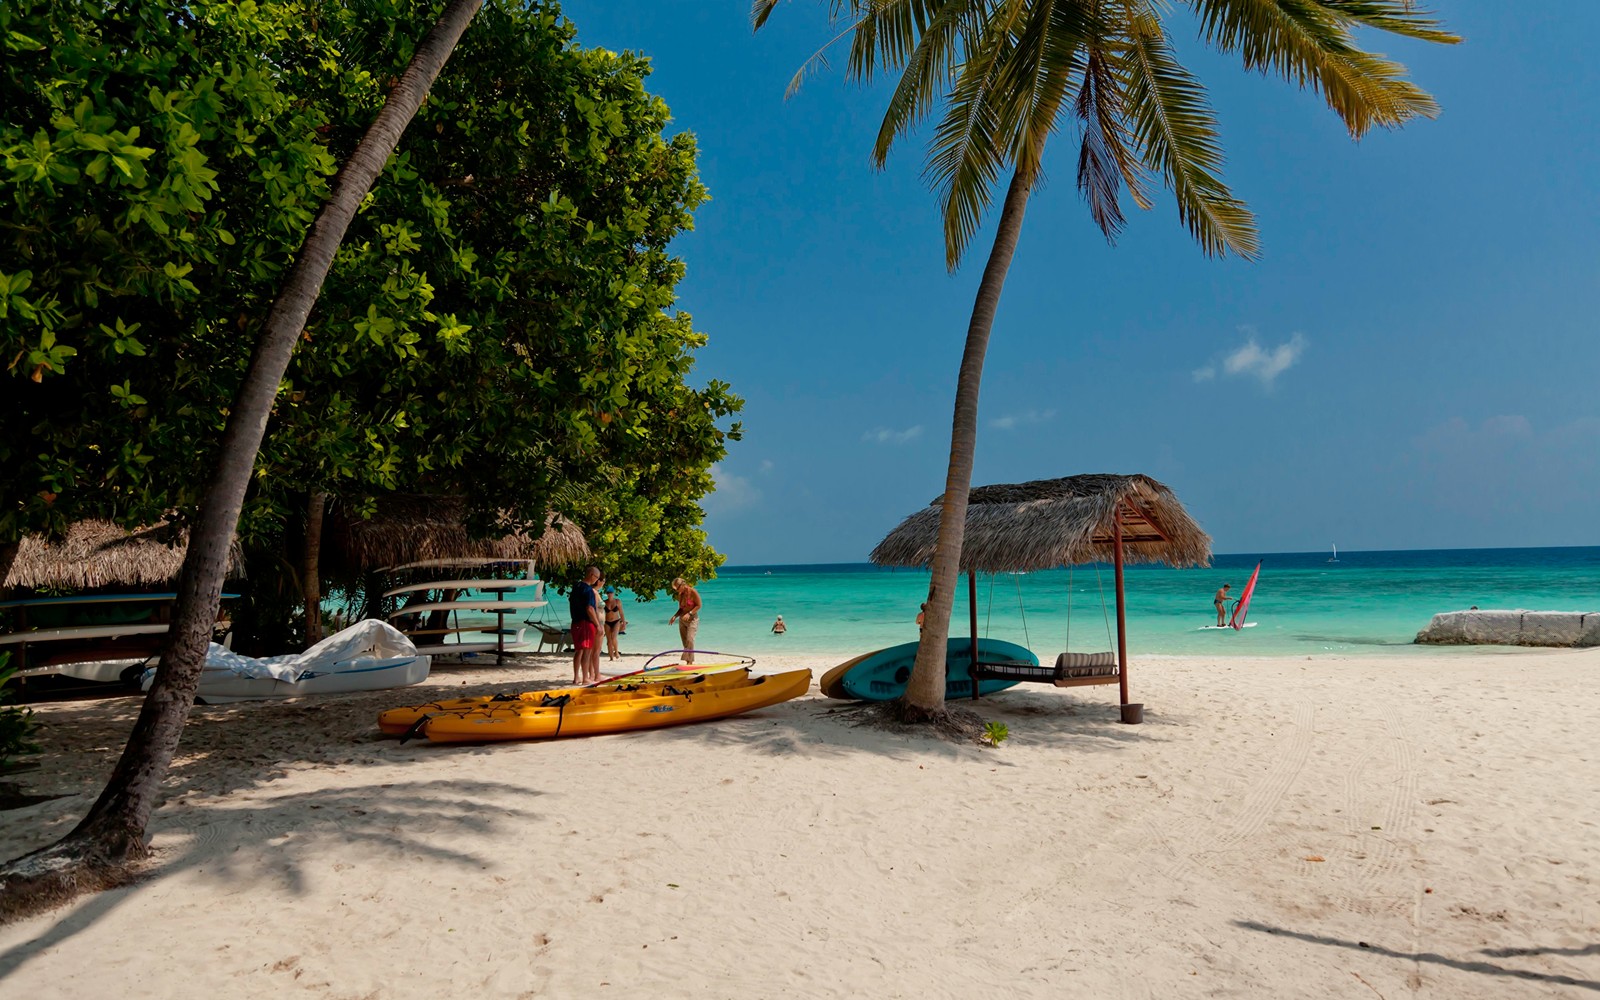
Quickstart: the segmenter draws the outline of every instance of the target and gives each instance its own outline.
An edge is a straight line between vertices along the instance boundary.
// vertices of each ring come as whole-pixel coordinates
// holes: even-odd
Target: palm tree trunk
[[[313,223],[263,327],[253,359],[230,413],[215,472],[203,495],[178,584],[177,608],[154,682],[107,786],[82,822],[59,843],[0,868],[0,922],[75,893],[114,882],[120,863],[146,854],[145,831],[191,708],[220,599],[231,545],[255,461],[282,377],[350,222],[483,0],[451,0],[421,43],[376,118],[334,180],[332,194]]]
[[[927,613],[913,671],[904,698],[902,714],[914,720],[943,712],[946,677],[946,656],[949,625],[958,578],[978,427],[978,407],[983,365],[1002,290],[1019,239],[1032,180],[1020,171],[1013,174],[999,219],[997,233],[976,296],[958,378],[949,462],[934,558]]]
[[[320,574],[320,555],[323,521],[327,498],[327,493],[315,489],[309,494],[302,564],[302,594],[305,610],[306,647],[316,644],[322,637]]]

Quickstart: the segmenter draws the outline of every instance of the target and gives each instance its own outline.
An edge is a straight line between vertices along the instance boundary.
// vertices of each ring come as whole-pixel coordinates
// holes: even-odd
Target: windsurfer
[[[1226,623],[1226,604],[1228,600],[1228,594],[1231,584],[1225,584],[1214,594],[1214,605],[1217,617],[1217,627],[1224,627]]]

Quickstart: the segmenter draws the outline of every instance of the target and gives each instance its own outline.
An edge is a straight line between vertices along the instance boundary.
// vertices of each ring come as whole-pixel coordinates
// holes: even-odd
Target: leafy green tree
[[[214,473],[202,492],[179,583],[177,609],[162,652],[162,663],[120,759],[103,792],[83,821],[58,843],[0,868],[0,913],[21,912],[84,887],[102,884],[117,864],[145,853],[144,832],[192,705],[235,534],[258,451],[283,375],[348,225],[479,6],[480,0],[451,0],[415,50],[374,121],[334,179],[329,199],[318,211],[260,331],[253,359],[229,412]],[[183,8],[157,9],[153,20],[182,18]],[[29,45],[37,39],[11,27],[8,40],[19,36]],[[131,146],[117,145],[125,161],[132,158]],[[132,175],[128,163],[113,165],[121,174]],[[91,68],[85,75],[91,82],[98,79]]]
[[[685,313],[670,313],[683,265],[666,251],[702,199],[691,136],[662,139],[668,110],[642,87],[648,64],[631,55],[579,50],[554,4],[490,4],[454,70],[421,96],[449,48],[438,28],[420,49],[409,38],[435,17],[458,36],[477,4],[367,1],[246,6],[189,4],[158,11],[84,3],[19,5],[0,11],[11,43],[32,61],[1,77],[0,147],[21,226],[0,234],[0,277],[28,274],[0,328],[6,349],[64,348],[50,364],[8,371],[16,381],[71,391],[28,393],[0,405],[8,444],[40,428],[35,448],[13,450],[25,473],[0,487],[0,543],[93,513],[133,523],[200,507],[178,615],[160,677],[106,793],[67,841],[0,873],[0,889],[48,891],[137,854],[152,799],[192,697],[195,623],[215,615],[220,524],[265,547],[280,546],[310,497],[336,496],[359,506],[388,489],[466,494],[483,530],[509,514],[518,525],[542,525],[547,506],[611,515],[603,538],[625,584],[638,587],[719,561],[697,528],[710,465],[739,430],[717,425],[741,405],[725,384],[686,385],[701,336]],[[44,126],[61,117],[57,105],[79,107],[94,127],[135,138],[177,113],[198,137],[180,148],[150,146],[143,173],[104,191],[82,166],[95,144]],[[165,244],[144,239],[152,188],[169,188],[173,156],[210,182],[199,199],[209,215],[174,208],[165,223],[179,252],[204,244],[181,296],[163,290]],[[210,503],[199,500],[216,438],[226,434]],[[418,117],[395,156],[383,147],[409,119],[408,101]],[[103,268],[102,290],[80,279],[90,265]],[[340,219],[314,213],[332,191]],[[311,313],[319,267],[331,275]],[[302,586],[320,588],[320,573],[307,564]],[[378,147],[365,124],[379,115]]]
[[[94,0],[16,0],[0,6],[0,183],[5,223],[0,229],[0,354],[6,386],[0,395],[0,550],[33,531],[58,531],[79,518],[106,517],[137,525],[195,504],[209,448],[223,427],[225,404],[240,384],[249,341],[337,166],[318,130],[327,124],[320,108],[297,99],[292,81],[307,74],[340,75],[337,49],[311,29],[311,6],[303,3],[240,6],[211,1],[114,7]]]
[[[254,558],[250,604],[298,603],[301,591],[321,589],[313,551],[286,552],[327,496],[361,506],[386,490],[467,494],[483,530],[509,513],[518,525],[540,525],[555,485],[586,484],[592,496],[669,458],[687,471],[653,513],[610,519],[605,530],[620,567],[650,568],[649,576],[618,575],[629,586],[652,590],[665,560],[708,573],[718,560],[698,530],[706,467],[721,457],[727,435],[716,423],[740,405],[723,382],[688,389],[693,351],[705,341],[683,313],[669,315],[682,265],[665,249],[703,199],[691,135],[663,139],[668,109],[642,86],[649,65],[636,55],[579,49],[554,4],[493,4],[479,16],[491,24],[466,38],[468,71],[448,74],[419,111],[419,121],[354,220],[276,400],[239,531]],[[20,535],[99,515],[135,524],[194,509],[209,452],[248,364],[248,346],[338,161],[349,154],[413,49],[406,33],[434,14],[428,2],[184,6],[159,17],[83,0],[59,6],[23,2],[0,11],[17,58],[7,61],[0,143],[17,226],[0,232],[0,352],[40,361],[10,367],[16,393],[0,393],[2,426],[28,430],[0,436],[0,460],[16,473],[0,485],[0,558]],[[117,174],[84,127],[138,137],[132,175]],[[612,508],[640,508],[632,495],[607,501]]]
[[[1049,137],[1063,127],[1078,133],[1077,183],[1095,223],[1111,240],[1123,226],[1122,197],[1148,209],[1156,179],[1171,192],[1179,217],[1206,255],[1259,256],[1255,220],[1221,180],[1222,149],[1203,86],[1177,59],[1167,33],[1173,7],[1153,0],[827,0],[832,18],[847,21],[849,75],[866,83],[885,73],[898,73],[871,156],[881,168],[895,143],[937,112],[926,172],[937,191],[943,217],[947,266],[957,267],[993,202],[996,183],[1009,172],[994,240],[973,305],[959,376],[927,618],[902,710],[911,720],[942,714],[948,625],[958,578],[976,439],[981,373],[994,318]],[[1315,90],[1358,139],[1375,126],[1391,128],[1438,112],[1432,98],[1405,78],[1403,66],[1359,48],[1354,32],[1369,29],[1432,42],[1458,41],[1410,0],[1183,0],[1207,45],[1239,56],[1246,68]],[[754,25],[763,25],[780,0],[753,0]]]
[[[649,63],[636,55],[577,48],[572,27],[549,6],[490,5],[460,47],[468,71],[449,74],[437,83],[384,180],[357,216],[294,363],[264,455],[265,482],[298,484],[358,502],[384,489],[465,495],[484,530],[510,515],[515,525],[537,529],[550,507],[570,515],[593,534],[596,521],[561,500],[572,494],[604,499],[603,507],[637,511],[657,479],[671,500],[653,501],[645,514],[608,520],[601,554],[618,556],[612,579],[643,590],[661,576],[634,576],[635,551],[703,568],[718,560],[695,529],[710,480],[702,471],[723,455],[726,433],[717,424],[740,405],[724,382],[689,389],[694,350],[705,342],[685,313],[671,314],[684,265],[667,250],[706,196],[696,174],[693,136],[663,137],[669,109],[643,87]],[[346,23],[331,25],[348,60],[382,77],[395,57],[379,4],[341,7]],[[336,147],[360,122],[336,120],[330,135]],[[686,542],[669,552],[659,547],[664,536]]]

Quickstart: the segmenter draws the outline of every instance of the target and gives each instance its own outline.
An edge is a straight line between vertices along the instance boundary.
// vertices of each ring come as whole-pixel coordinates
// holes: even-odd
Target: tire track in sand
[[[1211,810],[1206,819],[1187,824],[1172,836],[1153,831],[1178,858],[1166,873],[1171,878],[1201,872],[1220,873],[1228,864],[1223,856],[1261,832],[1272,817],[1309,758],[1315,738],[1315,704],[1306,701],[1296,707],[1289,734],[1278,746],[1264,772],[1228,816],[1227,803]]]
[[[1352,853],[1357,865],[1351,892],[1345,900],[1346,908],[1357,912],[1404,911],[1411,906],[1415,887],[1403,884],[1405,859],[1398,841],[1413,820],[1419,785],[1413,746],[1407,738],[1403,720],[1397,708],[1386,703],[1383,707],[1383,730],[1353,763],[1345,778],[1345,806],[1348,828],[1353,837]],[[1369,793],[1382,787],[1381,804],[1375,811],[1364,807],[1376,797]],[[1365,777],[1378,759],[1386,764],[1370,781]]]

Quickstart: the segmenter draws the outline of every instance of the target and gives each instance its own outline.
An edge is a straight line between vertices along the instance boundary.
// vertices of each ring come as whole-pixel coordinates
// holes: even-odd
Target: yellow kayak
[[[438,713],[475,711],[537,703],[585,694],[626,694],[666,686],[694,690],[707,686],[728,684],[748,677],[748,667],[739,669],[698,673],[653,672],[647,676],[614,677],[594,686],[570,687],[466,698],[440,700],[424,704],[394,708],[380,713],[378,723],[380,730],[389,735],[404,735],[424,716]]]
[[[689,690],[677,685],[654,686],[634,691],[583,690],[564,698],[559,696],[545,701],[508,702],[485,708],[430,715],[419,729],[434,742],[485,742],[605,734],[664,727],[727,717],[774,705],[805,694],[812,678],[809,669],[771,675],[734,678],[731,683],[705,684]]]

